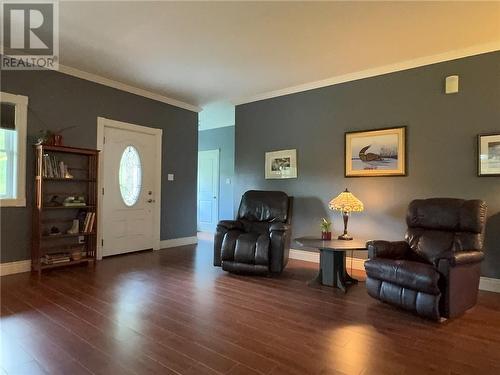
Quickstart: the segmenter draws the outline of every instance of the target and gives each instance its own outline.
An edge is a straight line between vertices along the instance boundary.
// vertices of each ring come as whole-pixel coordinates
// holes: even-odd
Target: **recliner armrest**
[[[368,255],[370,259],[378,258],[399,259],[405,259],[408,254],[409,254],[410,250],[409,244],[405,241],[395,241],[373,240],[373,241],[367,241]]]
[[[455,252],[452,257],[447,259],[452,266],[477,263],[481,262],[484,258],[484,252],[475,250],[469,251],[463,251]]]
[[[291,226],[291,225],[283,223],[272,223],[269,228],[269,232],[276,231],[280,231],[282,232],[290,230]]]
[[[217,227],[221,227],[227,230],[239,229],[243,229],[243,225],[240,221],[234,220],[221,220],[217,225]]]

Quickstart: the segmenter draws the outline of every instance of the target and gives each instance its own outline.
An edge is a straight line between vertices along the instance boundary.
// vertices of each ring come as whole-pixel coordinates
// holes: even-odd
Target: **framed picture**
[[[373,130],[349,132],[345,132],[345,177],[352,177],[389,176],[406,176],[406,127],[397,127],[393,128],[377,129]]]
[[[500,176],[500,133],[495,134],[488,134],[478,135],[478,176]]]
[[[296,149],[292,149],[290,150],[285,150],[270,152],[266,152],[265,157],[265,179],[276,179],[297,178],[297,166]]]

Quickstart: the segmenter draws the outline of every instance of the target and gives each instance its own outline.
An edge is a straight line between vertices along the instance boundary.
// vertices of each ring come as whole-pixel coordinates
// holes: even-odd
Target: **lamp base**
[[[338,240],[353,240],[353,237],[348,235],[349,234],[345,233],[343,234],[338,236]]]

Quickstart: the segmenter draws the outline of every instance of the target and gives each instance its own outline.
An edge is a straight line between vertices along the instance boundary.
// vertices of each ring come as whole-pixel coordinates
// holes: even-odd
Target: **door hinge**
[[[102,195],[104,195],[104,188],[102,188]]]
[[[105,245],[104,244],[104,240],[102,238],[101,240],[101,246]]]
[[[103,136],[103,144],[105,144],[106,140],[105,136],[104,138]]]

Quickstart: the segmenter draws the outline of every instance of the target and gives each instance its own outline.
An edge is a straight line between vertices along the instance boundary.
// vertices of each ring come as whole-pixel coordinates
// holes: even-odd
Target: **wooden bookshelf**
[[[34,147],[35,157],[35,190],[33,214],[32,243],[32,271],[40,273],[45,269],[50,269],[77,264],[95,262],[97,246],[96,230],[97,226],[97,198],[98,158],[99,154],[98,150],[61,146],[37,145]],[[69,260],[59,263],[44,263],[45,256],[57,253],[68,253]],[[72,196],[84,196],[85,205],[79,206],[63,206],[64,199]],[[94,213],[93,224],[91,230],[84,231],[83,219],[88,213]],[[80,220],[79,233],[66,233],[71,227],[75,218]],[[59,230],[59,234],[49,234],[54,226]],[[75,258],[82,257],[73,260],[72,253]]]

